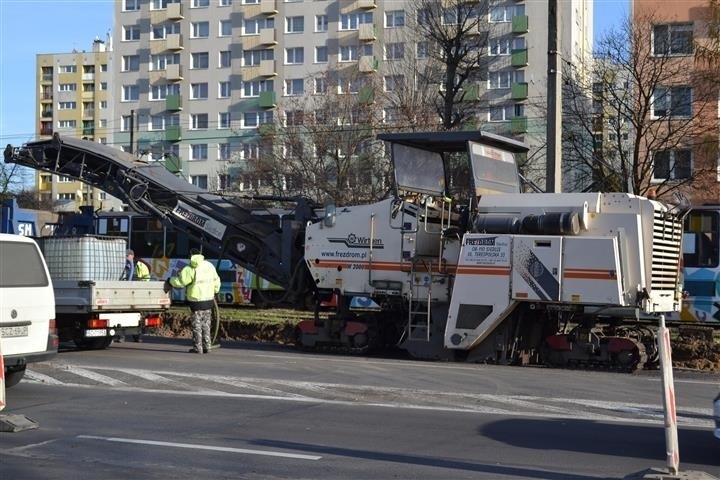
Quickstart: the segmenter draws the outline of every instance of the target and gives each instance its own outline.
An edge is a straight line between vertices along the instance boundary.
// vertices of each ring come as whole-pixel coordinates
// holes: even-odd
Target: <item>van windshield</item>
[[[38,249],[34,244],[19,242],[0,241],[0,287],[37,287],[49,285],[49,281]]]

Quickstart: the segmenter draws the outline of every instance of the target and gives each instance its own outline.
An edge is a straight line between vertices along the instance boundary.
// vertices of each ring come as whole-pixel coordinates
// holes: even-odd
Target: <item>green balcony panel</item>
[[[511,95],[513,100],[520,100],[527,99],[528,95],[528,83],[524,82],[517,83],[511,83]]]
[[[182,140],[181,130],[181,126],[177,125],[166,126],[165,136],[165,140],[170,142],[174,142]]]
[[[90,127],[87,127],[83,128],[83,131],[82,135],[85,136],[94,136],[94,128]]]
[[[527,49],[512,50],[511,61],[511,65],[514,67],[522,67],[528,65],[528,53]]]
[[[371,86],[365,86],[360,89],[359,94],[359,102],[366,105],[374,103],[375,95],[375,89]]]
[[[520,34],[527,33],[529,29],[528,24],[529,26],[529,17],[526,15],[517,15],[512,17],[512,33],[516,34]]]
[[[168,95],[166,98],[166,110],[173,111],[177,111],[182,109],[181,100],[180,95]]]
[[[164,164],[167,170],[174,174],[176,174],[182,171],[181,161],[179,157],[174,155],[166,155],[165,159]]]
[[[477,101],[480,97],[480,92],[478,84],[470,84],[464,88],[464,94],[461,100],[467,102],[472,102]]]
[[[511,119],[511,132],[514,134],[522,134],[527,132],[527,117],[516,117]]]
[[[276,105],[276,93],[273,91],[265,91],[260,93],[259,98],[259,107],[264,108],[274,108]]]

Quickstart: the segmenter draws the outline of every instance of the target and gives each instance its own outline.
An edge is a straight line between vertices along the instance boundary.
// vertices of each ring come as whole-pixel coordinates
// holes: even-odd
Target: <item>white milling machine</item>
[[[328,208],[324,220],[306,225],[305,260],[319,291],[337,300],[337,316],[326,322],[304,322],[299,329],[299,341],[308,347],[342,342],[360,350],[378,343],[394,343],[421,358],[460,358],[501,363],[545,363],[555,365],[589,365],[624,370],[640,368],[656,354],[647,321],[662,312],[679,311],[679,276],[682,229],[681,218],[660,202],[625,193],[521,193],[514,154],[526,152],[522,144],[483,132],[381,134],[391,147],[397,191],[394,197],[369,205]]]

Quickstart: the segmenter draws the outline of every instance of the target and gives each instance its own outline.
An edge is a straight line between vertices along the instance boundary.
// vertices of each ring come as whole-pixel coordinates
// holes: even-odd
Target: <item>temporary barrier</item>
[[[4,377],[5,373],[4,364],[2,353],[1,343],[1,334],[0,337],[0,412],[5,408],[5,381]]]
[[[679,471],[679,447],[678,443],[676,409],[673,374],[672,369],[671,349],[669,331],[665,325],[665,315],[660,315],[660,323],[657,334],[657,340],[660,356],[660,364],[662,375],[664,417],[666,444],[666,456],[668,472],[672,475],[677,475]]]

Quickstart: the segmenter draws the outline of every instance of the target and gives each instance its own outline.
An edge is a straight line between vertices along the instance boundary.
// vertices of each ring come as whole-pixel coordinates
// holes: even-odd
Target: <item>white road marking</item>
[[[27,368],[24,376],[26,381],[28,380],[40,383],[44,383],[52,385],[64,385],[64,383],[50,376],[28,369]]]
[[[113,437],[106,437],[87,435],[78,435],[77,438],[121,443],[147,445],[202,450],[257,455],[306,460],[320,460],[322,456],[289,453],[265,450],[258,450],[216,446],[196,444],[170,442]]]
[[[86,378],[104,384],[112,386],[123,386],[127,385],[126,383],[111,377],[97,373],[91,370],[71,365],[68,365],[64,368],[68,371],[78,376]]]

